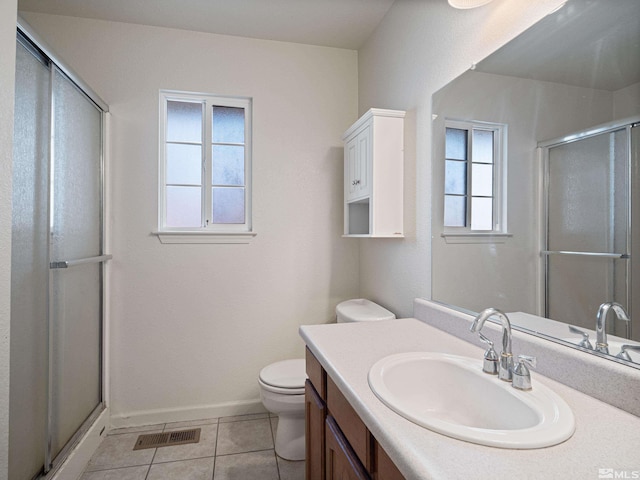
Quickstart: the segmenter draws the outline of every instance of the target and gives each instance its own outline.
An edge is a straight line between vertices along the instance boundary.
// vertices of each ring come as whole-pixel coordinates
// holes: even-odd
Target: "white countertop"
[[[564,443],[548,448],[529,450],[513,450],[482,446],[447,437],[414,424],[389,409],[371,391],[367,379],[368,370],[377,360],[390,354],[414,351],[433,351],[482,358],[483,350],[415,319],[399,319],[387,321],[303,326],[299,330],[303,339],[370,430],[408,480],[449,479],[599,479],[599,469],[613,469],[626,475],[618,478],[640,478],[640,418],[616,408],[533,372],[532,376],[558,393],[572,408],[576,423],[576,430],[573,436]]]

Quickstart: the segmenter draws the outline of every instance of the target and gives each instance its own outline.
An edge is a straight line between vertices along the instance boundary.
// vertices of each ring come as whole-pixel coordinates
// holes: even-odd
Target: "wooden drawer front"
[[[326,400],[326,373],[321,365],[307,346],[306,351],[306,371],[307,375],[320,397],[324,400]]]
[[[326,480],[372,480],[366,470],[353,451],[336,422],[330,415],[326,420]]]
[[[305,384],[305,397],[306,429],[305,433],[306,459],[306,480],[325,480],[325,429],[326,405],[308,379]]]
[[[375,480],[405,480],[405,478],[395,465],[381,446],[375,441],[375,459],[376,467],[374,476]]]
[[[370,447],[369,432],[365,425],[335,384],[330,377],[327,377],[327,405],[329,412],[335,419],[341,430],[362,463],[369,468],[370,465]]]

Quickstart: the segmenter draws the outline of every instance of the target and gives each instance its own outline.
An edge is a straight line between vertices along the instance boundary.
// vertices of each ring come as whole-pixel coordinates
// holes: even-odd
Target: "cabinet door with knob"
[[[346,168],[346,198],[348,202],[364,198],[370,194],[370,183],[371,167],[369,159],[370,151],[370,127],[366,126],[353,138],[346,143],[346,157],[347,161]]]

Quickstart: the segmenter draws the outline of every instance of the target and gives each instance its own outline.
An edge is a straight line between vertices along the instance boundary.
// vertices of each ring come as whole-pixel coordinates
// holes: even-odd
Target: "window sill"
[[[213,232],[191,231],[156,231],[151,234],[158,236],[161,243],[166,244],[249,244],[257,234],[256,232]]]
[[[448,244],[499,244],[506,243],[507,240],[513,236],[513,234],[507,233],[499,233],[495,232],[487,233],[455,233],[445,232],[440,234]]]

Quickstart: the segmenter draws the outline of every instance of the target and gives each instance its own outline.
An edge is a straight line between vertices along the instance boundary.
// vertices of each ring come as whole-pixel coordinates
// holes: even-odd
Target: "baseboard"
[[[162,409],[139,411],[117,414],[111,416],[111,428],[120,428],[174,422],[197,420],[208,418],[259,413],[265,413],[266,410],[259,399],[254,400],[231,402],[218,404],[193,406],[169,409]]]
[[[108,432],[110,420],[109,409],[103,410],[94,423],[53,476],[51,480],[78,480],[83,473],[92,456],[99,446]]]

